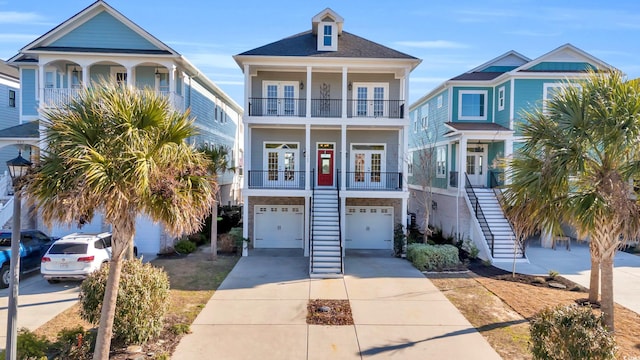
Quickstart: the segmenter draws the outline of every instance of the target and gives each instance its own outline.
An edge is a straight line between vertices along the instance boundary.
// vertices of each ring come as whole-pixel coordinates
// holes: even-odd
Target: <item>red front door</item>
[[[333,186],[334,176],[334,150],[318,150],[318,171],[317,186]]]

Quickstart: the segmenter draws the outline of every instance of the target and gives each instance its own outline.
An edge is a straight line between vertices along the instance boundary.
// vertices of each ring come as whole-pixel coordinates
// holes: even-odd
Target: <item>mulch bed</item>
[[[330,300],[317,299],[313,300],[310,300],[307,306],[307,324],[314,325],[353,325],[353,320],[350,305],[348,300]]]

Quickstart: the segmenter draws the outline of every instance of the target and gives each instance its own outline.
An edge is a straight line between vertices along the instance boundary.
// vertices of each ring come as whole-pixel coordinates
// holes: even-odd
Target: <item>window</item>
[[[443,96],[441,95],[437,97],[437,108],[441,108],[443,104]]]
[[[214,105],[214,119],[217,123],[218,119],[218,109],[217,105]]]
[[[417,113],[415,110],[412,115],[413,127],[414,133],[417,133],[418,129],[418,120]]]
[[[461,120],[487,120],[487,90],[459,90],[458,118]]]
[[[503,86],[498,89],[498,111],[500,111],[504,110],[505,106],[505,87]]]
[[[323,44],[328,47],[332,46],[332,26],[330,25],[324,25],[324,33]]]
[[[565,83],[545,83],[543,86],[543,112],[546,113],[547,111],[547,103],[552,100],[557,96],[564,87],[569,85]],[[576,84],[575,86],[580,86]]]
[[[445,178],[446,176],[446,148],[444,147],[438,147],[436,151],[436,177],[439,178]]]
[[[9,90],[9,107],[16,107],[16,92],[13,90]]]
[[[408,157],[408,162],[407,175],[409,176],[413,176],[413,159],[414,155],[413,152],[409,152]]]
[[[421,127],[422,129],[426,129],[428,126],[429,116],[429,112],[430,108],[429,104],[426,104],[422,107],[421,112]]]

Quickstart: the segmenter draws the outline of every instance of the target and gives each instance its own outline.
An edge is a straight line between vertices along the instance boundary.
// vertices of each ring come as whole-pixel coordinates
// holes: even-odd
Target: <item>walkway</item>
[[[527,247],[526,253],[530,263],[516,263],[516,272],[533,275],[548,275],[551,270],[556,271],[564,277],[585,287],[589,288],[590,261],[589,247],[587,243],[573,241],[569,252],[564,246],[560,246],[555,250],[541,247],[535,243]],[[619,304],[635,312],[640,314],[640,256],[618,251],[614,259],[614,301]],[[505,270],[512,271],[513,264],[508,262],[494,264]]]
[[[407,359],[501,359],[484,339],[432,283],[406,261],[395,258],[352,257],[345,260],[346,275],[340,279],[312,280],[308,278],[308,257],[291,257],[248,256],[241,259],[191,326],[192,333],[184,337],[173,355],[172,359],[263,359]],[[355,326],[323,326],[306,324],[306,308],[308,299],[350,299]]]

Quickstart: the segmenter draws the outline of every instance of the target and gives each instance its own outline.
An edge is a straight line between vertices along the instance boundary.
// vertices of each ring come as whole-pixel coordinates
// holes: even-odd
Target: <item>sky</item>
[[[239,104],[243,104],[243,74],[231,56],[310,29],[312,17],[329,6],[345,19],[343,30],[422,59],[422,63],[411,73],[409,102],[413,102],[446,80],[465,72],[512,49],[534,59],[566,43],[570,43],[624,72],[629,79],[640,77],[640,0],[607,1],[577,0],[554,1],[544,0],[479,1],[379,0],[271,0],[220,1],[215,0],[106,0],[110,5],[147,31],[183,55],[219,86]],[[91,4],[92,0],[0,0],[0,59],[7,59],[18,53],[21,48]]]

